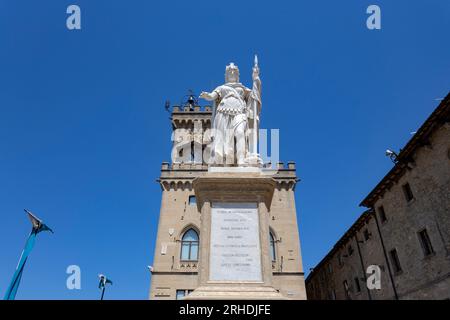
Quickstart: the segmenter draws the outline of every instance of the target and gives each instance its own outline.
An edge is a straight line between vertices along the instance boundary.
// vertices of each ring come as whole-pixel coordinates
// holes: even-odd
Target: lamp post
[[[103,300],[106,286],[106,284],[113,284],[111,280],[106,278],[106,276],[102,274],[99,274],[99,278],[100,280],[99,285],[99,289],[101,289],[101,296],[100,300]]]
[[[398,162],[397,157],[398,159],[398,154],[396,152],[389,149],[387,149],[385,153],[386,156],[389,157],[394,164]]]
[[[28,216],[32,224],[32,229],[30,234],[27,240],[23,251],[20,258],[14,274],[7,290],[4,297],[4,300],[14,300],[20,283],[23,272],[28,256],[34,247],[36,235],[42,231],[49,231],[53,233],[53,231],[31,212],[25,209],[24,210]]]

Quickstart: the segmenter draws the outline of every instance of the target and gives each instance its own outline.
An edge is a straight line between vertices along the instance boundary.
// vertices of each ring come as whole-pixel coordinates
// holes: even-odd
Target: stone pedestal
[[[198,206],[201,216],[199,271],[199,287],[184,299],[286,299],[272,285],[272,269],[269,240],[269,212],[276,183],[272,177],[265,176],[258,172],[209,172],[204,176],[196,178],[193,183]]]

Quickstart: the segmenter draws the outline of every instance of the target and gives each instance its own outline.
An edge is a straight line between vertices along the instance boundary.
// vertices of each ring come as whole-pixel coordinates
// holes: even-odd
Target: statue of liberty
[[[256,57],[252,75],[253,81],[253,88],[249,89],[239,82],[239,69],[233,62],[226,66],[225,75],[225,84],[219,86],[210,93],[206,92],[202,92],[200,97],[210,101],[214,101],[212,121],[212,133],[213,139],[211,147],[211,153],[210,164],[231,166],[235,165],[240,166],[246,166],[254,164],[253,159],[258,158],[256,152],[256,134],[250,135],[251,129],[258,125],[259,118],[259,114],[261,110],[261,82],[259,76],[259,69]]]

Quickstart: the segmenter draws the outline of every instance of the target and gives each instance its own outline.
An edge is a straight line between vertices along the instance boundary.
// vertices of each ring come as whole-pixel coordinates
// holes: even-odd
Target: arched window
[[[197,261],[198,259],[198,254],[199,238],[197,232],[193,229],[188,229],[184,234],[182,238],[181,245],[181,260],[186,261]]]
[[[272,261],[276,261],[276,252],[275,243],[275,239],[271,231],[270,234],[270,253]]]

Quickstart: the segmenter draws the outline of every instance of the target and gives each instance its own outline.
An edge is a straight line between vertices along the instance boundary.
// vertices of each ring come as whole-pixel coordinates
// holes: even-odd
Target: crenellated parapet
[[[193,106],[195,107],[187,106],[182,107],[178,106],[173,106],[171,117],[173,129],[184,129],[193,130],[197,128],[205,131],[211,127],[211,120],[212,112],[210,106]]]
[[[192,185],[194,179],[198,177],[203,176],[208,172],[208,167],[206,164],[192,163],[175,163],[163,162],[161,166],[161,174],[157,182],[160,183],[162,190],[167,191],[188,190],[192,191],[193,186]],[[276,164],[276,170],[268,170],[271,165],[270,163],[266,164],[262,172],[270,176],[275,180],[277,190],[295,190],[296,183],[300,180],[296,174],[296,167],[294,162],[288,162],[286,166],[282,161]]]

